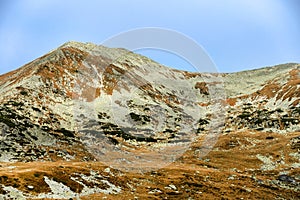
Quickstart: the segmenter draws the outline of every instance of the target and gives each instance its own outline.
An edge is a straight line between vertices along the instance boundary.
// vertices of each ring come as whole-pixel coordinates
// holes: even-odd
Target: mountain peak
[[[112,48],[101,45],[99,45],[89,42],[83,43],[85,42],[69,41],[68,41],[56,49],[57,50],[62,50],[67,48],[71,48],[78,49],[84,52],[91,54],[91,56],[93,55],[98,56],[102,56],[107,57],[111,59],[115,59],[118,57],[122,56],[122,55],[130,53],[131,52],[123,48]]]
[[[66,42],[59,47],[59,48],[68,46],[80,48],[84,47],[85,48],[88,46],[95,48],[97,46],[99,46],[95,44],[90,42],[84,42],[72,41],[68,41]]]

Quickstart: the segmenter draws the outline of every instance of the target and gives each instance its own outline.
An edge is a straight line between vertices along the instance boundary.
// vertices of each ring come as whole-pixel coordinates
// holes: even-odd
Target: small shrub
[[[24,90],[23,90],[19,93],[22,95],[27,96],[28,94],[28,92]]]

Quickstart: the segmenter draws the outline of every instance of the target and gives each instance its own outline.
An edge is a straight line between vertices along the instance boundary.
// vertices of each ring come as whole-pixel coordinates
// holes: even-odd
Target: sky
[[[6,73],[23,65],[43,55],[68,41],[90,42],[101,45],[107,39],[124,32],[139,28],[152,27],[177,31],[196,42],[210,57],[220,72],[233,72],[292,62],[300,63],[300,2],[296,0],[170,0],[120,0],[98,1],[87,0],[81,1],[77,0],[0,0],[0,74]],[[155,49],[141,49],[136,52],[145,55],[161,63],[174,68],[191,71],[195,71],[194,67],[184,58],[166,51]]]

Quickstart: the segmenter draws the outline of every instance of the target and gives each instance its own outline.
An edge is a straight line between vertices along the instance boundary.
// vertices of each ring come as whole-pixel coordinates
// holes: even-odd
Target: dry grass
[[[111,183],[122,188],[122,192],[118,195],[112,194],[95,194],[83,197],[80,199],[101,199],[105,197],[108,199],[134,199],[134,197],[141,199],[186,199],[190,197],[197,199],[273,199],[278,198],[293,199],[297,199],[300,194],[292,189],[285,189],[270,183],[271,180],[276,180],[280,172],[287,171],[292,175],[300,175],[300,169],[290,167],[296,160],[288,154],[298,150],[291,148],[291,139],[300,135],[300,132],[283,135],[274,133],[256,132],[235,132],[220,136],[218,141],[213,150],[207,155],[200,159],[195,156],[196,149],[201,149],[201,139],[191,146],[191,150],[186,152],[180,159],[166,167],[158,170],[141,173],[121,172],[116,170],[112,170],[114,175],[111,176],[105,172],[106,166],[100,162],[69,162],[61,161],[51,162],[5,163],[1,163],[0,176],[1,184],[8,186],[12,186],[20,190],[34,195],[51,191],[43,178],[45,176],[69,186],[72,191],[81,193],[83,186],[69,178],[79,173],[89,175],[91,171],[98,171],[103,177],[107,177]],[[261,170],[262,162],[255,156],[258,154],[266,156],[271,156],[276,160],[284,159],[284,164],[277,165],[275,169],[267,171]],[[34,186],[33,191],[27,188],[28,184]],[[174,185],[177,189],[172,189],[169,185]]]

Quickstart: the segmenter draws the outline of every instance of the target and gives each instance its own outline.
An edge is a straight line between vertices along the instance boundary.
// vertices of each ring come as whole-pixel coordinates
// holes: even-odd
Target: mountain
[[[121,199],[125,197],[132,198],[206,198],[279,198],[286,199],[299,197],[300,181],[299,171],[300,161],[299,151],[300,117],[300,64],[293,63],[234,73],[195,73],[168,68],[148,58],[123,49],[114,49],[87,43],[69,42],[16,70],[0,76],[0,138],[1,184],[0,193],[2,198],[14,197],[19,198],[79,198],[96,199],[104,197]]]

